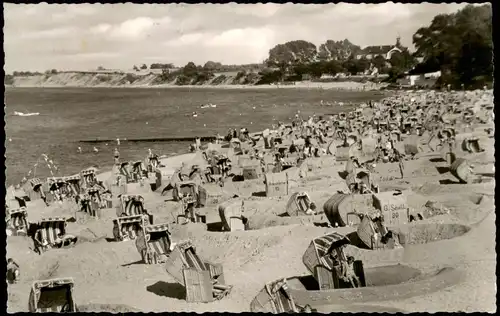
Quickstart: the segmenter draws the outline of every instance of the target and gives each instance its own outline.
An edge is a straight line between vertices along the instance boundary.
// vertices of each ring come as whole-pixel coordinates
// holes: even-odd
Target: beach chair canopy
[[[145,213],[144,200],[143,196],[137,195],[120,195],[120,207],[118,216],[129,216],[142,215]]]
[[[79,181],[81,180],[81,176],[78,174],[73,175],[64,177],[64,180],[67,182],[71,182],[75,181],[73,182]]]
[[[167,253],[170,251],[170,232],[168,224],[157,224],[153,225],[149,225],[143,227],[146,239],[151,249],[155,251],[155,253],[159,255]]]
[[[29,182],[31,186],[34,190],[38,188],[43,184],[41,180],[39,179],[41,178],[33,178],[29,180]]]
[[[56,313],[63,312],[76,312],[76,305],[73,298],[73,292],[74,282],[72,278],[62,278],[57,279],[38,281],[34,281],[30,294],[29,308],[30,312],[52,312]]]
[[[332,259],[328,254],[331,250],[336,249],[344,245],[351,244],[351,241],[347,237],[336,232],[334,232],[327,235],[321,237],[315,238],[312,242],[316,250],[317,255],[320,263],[330,270],[334,269],[334,264]]]
[[[138,168],[143,166],[143,161],[141,160],[137,161],[136,161],[132,163],[133,168]]]
[[[27,212],[25,208],[20,208],[22,209],[12,210],[8,210],[6,215],[7,215],[10,225],[9,226],[14,228],[16,229],[23,228],[27,228]]]
[[[169,232],[169,228],[168,224],[164,223],[166,224],[158,224],[145,226],[144,229],[145,233],[149,234],[154,233],[165,232]]]
[[[98,169],[94,167],[89,167],[89,168],[82,170],[81,173],[83,176],[91,175],[95,175],[97,173]]]
[[[63,217],[56,217],[54,218],[45,218],[41,219],[38,223],[38,227],[39,241],[47,240],[48,244],[52,245],[60,241],[61,241],[62,236],[66,235],[66,219]]]
[[[287,214],[291,216],[295,215],[299,215],[301,213],[305,213],[309,207],[311,202],[309,195],[305,192],[295,192],[289,199],[287,203],[286,210]]]
[[[66,182],[66,181],[65,177],[49,177],[48,176],[47,181],[49,185],[56,184],[65,184]]]

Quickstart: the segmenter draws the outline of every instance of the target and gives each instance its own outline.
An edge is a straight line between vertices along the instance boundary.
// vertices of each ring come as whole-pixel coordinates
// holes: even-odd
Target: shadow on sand
[[[123,264],[120,266],[125,267],[131,266],[133,265],[144,264],[144,263],[142,259],[131,263]]]
[[[165,297],[176,298],[174,299],[184,300],[186,297],[185,288],[181,285],[177,283],[170,283],[159,281],[154,284],[147,286],[146,290],[159,296]]]
[[[254,192],[253,191],[252,196],[257,197],[266,197],[266,193],[265,191],[262,191],[258,192]]]

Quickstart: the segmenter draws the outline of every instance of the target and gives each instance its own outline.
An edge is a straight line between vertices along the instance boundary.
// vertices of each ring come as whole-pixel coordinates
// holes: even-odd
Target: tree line
[[[312,43],[304,40],[298,40],[276,45],[269,52],[269,56],[265,62],[267,66],[275,70],[265,73],[269,81],[277,81],[289,79],[298,80],[305,77],[318,78],[325,74],[334,76],[340,73],[353,75],[377,68],[379,74],[389,74],[389,80],[394,80],[406,74],[419,74],[429,72],[441,71],[440,83],[455,86],[463,84],[474,88],[493,81],[492,15],[491,6],[487,5],[477,6],[469,5],[455,13],[438,15],[432,20],[431,25],[419,28],[412,38],[416,50],[413,54],[403,47],[398,47],[403,51],[392,54],[390,59],[386,60],[382,55],[377,55],[372,59],[368,60],[360,46],[353,44],[349,40],[337,41],[329,40],[317,47]],[[422,62],[418,62],[418,57],[423,58]]]
[[[442,75],[440,79],[442,84],[449,84],[457,88],[463,84],[474,89],[493,82],[493,53],[492,30],[492,11],[489,4],[480,6],[469,5],[453,14],[442,14],[435,17],[429,26],[420,28],[413,36],[413,42],[416,48],[416,53],[424,57],[424,61],[414,69],[412,73],[441,70]]]

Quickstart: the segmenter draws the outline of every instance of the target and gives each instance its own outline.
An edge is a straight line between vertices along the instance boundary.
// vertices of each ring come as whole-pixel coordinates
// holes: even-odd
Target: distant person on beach
[[[120,165],[120,154],[117,148],[115,148],[114,151],[114,159],[115,165]]]
[[[201,149],[201,141],[200,137],[196,137],[195,140],[195,150],[197,151]]]
[[[12,284],[13,283],[17,283],[19,280],[20,275],[19,270],[19,265],[11,258],[10,257],[7,261],[7,281]]]
[[[118,138],[115,140],[117,141],[117,145],[120,146],[120,139]]]
[[[78,150],[79,151],[77,152],[82,153],[82,149],[79,145]]]

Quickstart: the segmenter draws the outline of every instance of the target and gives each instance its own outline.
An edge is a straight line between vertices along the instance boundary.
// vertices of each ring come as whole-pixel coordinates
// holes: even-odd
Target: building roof
[[[386,54],[392,49],[396,46],[392,45],[384,45],[382,46],[369,46],[363,49],[362,52],[364,54]]]

